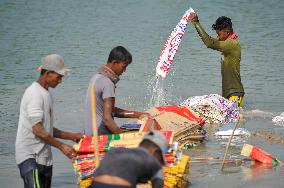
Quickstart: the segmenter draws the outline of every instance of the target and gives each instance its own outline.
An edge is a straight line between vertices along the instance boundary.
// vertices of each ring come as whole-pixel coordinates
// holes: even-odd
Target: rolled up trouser
[[[51,187],[52,173],[52,166],[47,166],[39,164],[36,163],[35,159],[28,159],[18,165],[20,172],[22,178],[24,182],[24,188],[49,188]]]
[[[238,107],[243,107],[243,96],[237,96],[233,95],[229,97],[230,102],[231,101],[236,100],[238,101]]]

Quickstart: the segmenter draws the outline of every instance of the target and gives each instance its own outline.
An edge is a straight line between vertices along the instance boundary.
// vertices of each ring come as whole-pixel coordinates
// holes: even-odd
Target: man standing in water
[[[39,79],[35,82],[34,82],[26,89],[21,101],[20,111],[16,141],[15,146],[16,161],[18,165],[22,179],[23,179],[25,188],[37,188],[41,187],[46,188],[51,188],[52,171],[53,159],[52,161],[51,145],[57,148],[70,159],[76,157],[76,153],[72,147],[63,143],[56,138],[66,139],[76,141],[84,136],[80,133],[72,133],[64,132],[54,127],[53,126],[53,102],[49,87],[54,88],[62,82],[62,78],[65,74],[67,70],[64,64],[64,61],[62,57],[56,54],[52,54],[42,58],[42,65],[40,66],[41,72]]]
[[[115,106],[115,85],[119,80],[119,76],[125,71],[127,67],[132,61],[132,56],[125,48],[121,46],[117,46],[111,50],[108,59],[107,64],[100,68],[99,72],[92,77],[89,83],[89,86],[87,91],[85,107],[85,134],[91,135],[93,134],[92,127],[92,121],[91,98],[90,91],[93,84],[95,88],[96,106],[96,110],[98,131],[98,135],[109,134],[116,134],[121,133],[119,126],[114,122],[114,117],[125,118],[138,118],[146,113],[133,111],[129,111],[121,109]]]
[[[241,107],[243,104],[244,89],[241,80],[240,69],[241,53],[241,49],[240,42],[238,39],[238,35],[233,31],[231,19],[227,17],[223,16],[219,17],[216,21],[212,26],[212,29],[216,31],[218,38],[213,38],[208,35],[202,27],[199,22],[198,17],[196,13],[191,13],[191,21],[205,45],[209,48],[219,51],[224,55],[224,59],[221,59],[221,64],[222,86],[222,96],[230,100],[238,100],[238,105]]]

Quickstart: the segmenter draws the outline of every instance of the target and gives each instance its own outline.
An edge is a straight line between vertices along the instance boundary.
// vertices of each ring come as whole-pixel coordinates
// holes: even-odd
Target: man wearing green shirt
[[[208,35],[202,27],[199,22],[198,17],[196,13],[191,13],[191,21],[205,45],[209,48],[216,50],[221,52],[224,57],[221,60],[222,89],[222,96],[230,100],[238,100],[238,105],[241,106],[243,105],[243,101],[244,91],[243,86],[241,82],[240,69],[241,53],[241,49],[240,42],[236,33],[233,31],[231,19],[227,17],[223,16],[219,17],[216,21],[212,26],[212,29],[216,31],[218,38],[213,38]]]

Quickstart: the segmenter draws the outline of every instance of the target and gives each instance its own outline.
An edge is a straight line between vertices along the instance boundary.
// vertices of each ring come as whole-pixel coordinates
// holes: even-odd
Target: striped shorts
[[[20,172],[22,178],[24,182],[24,188],[49,188],[51,187],[52,173],[52,166],[47,166],[39,164],[37,164],[35,159],[30,158],[30,159],[25,160],[25,161],[18,165]]]

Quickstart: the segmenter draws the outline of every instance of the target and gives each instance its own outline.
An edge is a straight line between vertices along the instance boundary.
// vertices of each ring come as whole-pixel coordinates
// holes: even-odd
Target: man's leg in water
[[[229,97],[230,102],[231,101],[236,100],[238,101],[238,107],[243,107],[243,96],[233,96],[235,95]]]
[[[49,188],[51,187],[52,167],[53,166],[47,167],[49,166],[40,165],[36,163],[35,159],[28,159],[18,165],[20,172],[22,178],[24,182],[24,188]]]

